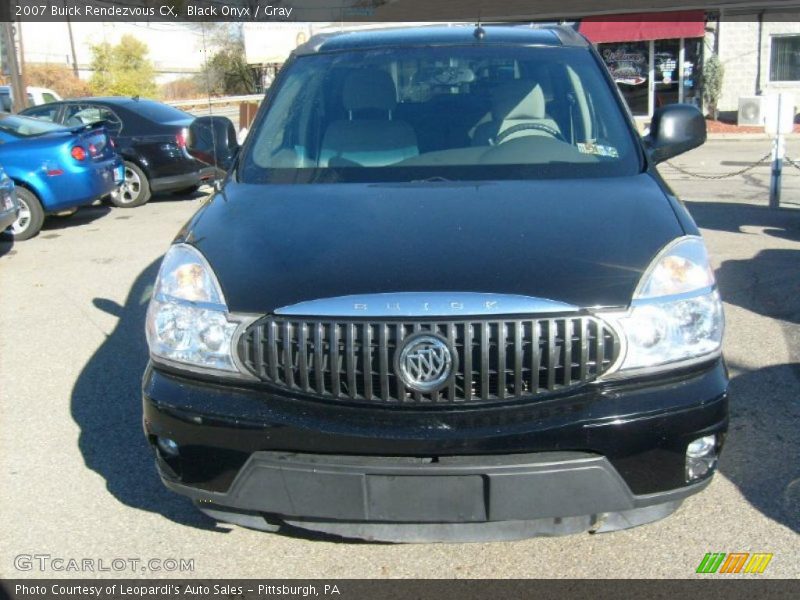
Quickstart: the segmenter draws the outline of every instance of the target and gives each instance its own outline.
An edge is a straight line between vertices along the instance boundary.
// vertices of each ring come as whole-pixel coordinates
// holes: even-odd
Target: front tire
[[[150,185],[146,175],[137,165],[131,162],[124,161],[124,180],[117,190],[116,190],[109,195],[110,202],[116,207],[125,208],[131,208],[143,205],[150,199],[151,195]]]
[[[16,191],[17,199],[19,206],[19,212],[17,218],[8,229],[15,241],[22,241],[30,239],[38,234],[43,224],[45,215],[41,204],[38,198],[30,191],[18,185]]]

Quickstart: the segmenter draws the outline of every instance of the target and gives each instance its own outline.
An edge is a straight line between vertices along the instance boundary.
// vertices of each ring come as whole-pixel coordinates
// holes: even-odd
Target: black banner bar
[[[800,594],[800,583],[796,580],[743,579],[722,575],[714,575],[694,580],[381,580],[207,580],[155,579],[151,580],[19,579],[0,580],[0,594],[11,600],[265,600],[275,598],[283,600],[306,600],[310,598],[323,598],[340,600],[373,599],[387,600],[404,599],[466,600],[547,598],[596,600],[625,598],[672,599],[676,597],[701,598],[705,600],[770,599],[797,598]]]
[[[383,22],[466,21],[470,22],[568,20],[594,15],[603,15],[613,19],[626,13],[649,14],[655,19],[670,19],[669,12],[702,9],[713,12],[723,7],[728,15],[743,14],[769,11],[762,17],[775,20],[800,20],[800,2],[745,0],[708,0],[700,4],[695,0],[651,0],[647,3],[619,0],[439,0],[435,2],[428,0],[10,0],[10,19],[18,21],[109,21],[214,22],[218,21],[285,22]]]

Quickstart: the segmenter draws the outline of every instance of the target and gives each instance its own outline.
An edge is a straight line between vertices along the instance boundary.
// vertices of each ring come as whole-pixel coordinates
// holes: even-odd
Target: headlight
[[[234,335],[241,321],[229,314],[221,289],[212,270],[201,253],[191,246],[183,244],[172,245],[163,259],[147,312],[146,331],[151,357],[157,362],[177,363],[195,369],[209,369],[238,372],[233,357]]]
[[[673,242],[658,254],[642,278],[627,312],[602,315],[614,325],[624,337],[625,351],[617,370],[624,374],[643,371],[648,372],[674,368],[719,355],[724,331],[724,318],[722,306],[702,238],[688,235]]]

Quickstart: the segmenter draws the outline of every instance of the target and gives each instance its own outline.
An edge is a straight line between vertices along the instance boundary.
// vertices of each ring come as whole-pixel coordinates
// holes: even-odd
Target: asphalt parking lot
[[[661,172],[686,201],[709,245],[726,308],[728,326],[725,350],[731,373],[731,429],[718,476],[704,493],[689,499],[673,517],[651,525],[612,534],[542,538],[505,543],[414,545],[357,544],[262,533],[215,523],[194,510],[189,502],[166,491],[158,480],[141,429],[139,383],[147,357],[143,330],[144,312],[159,260],[177,230],[199,207],[205,195],[157,197],[144,207],[129,210],[92,206],[71,217],[50,219],[39,237],[25,243],[0,242],[0,448],[2,543],[0,547],[0,577],[92,576],[96,573],[19,570],[18,555],[101,560],[108,564],[114,559],[194,559],[193,572],[109,570],[103,576],[286,577],[696,577],[694,571],[706,552],[767,552],[775,554],[763,577],[800,577],[800,437],[800,194],[800,169],[786,169],[783,210],[767,210],[768,167],[758,167],[744,176],[723,180],[694,180],[665,165]],[[767,151],[767,141],[715,141],[674,161],[680,166],[705,174],[732,172]],[[789,142],[789,156],[800,157],[800,139]]]

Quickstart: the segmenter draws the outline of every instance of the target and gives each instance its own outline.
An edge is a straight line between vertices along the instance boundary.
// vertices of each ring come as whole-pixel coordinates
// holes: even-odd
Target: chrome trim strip
[[[640,376],[650,375],[674,370],[714,361],[719,359],[722,355],[722,347],[710,353],[699,356],[663,363],[653,366],[638,367],[630,369],[620,369],[614,370],[610,369],[594,381],[598,382],[615,381]]]
[[[227,306],[224,304],[209,302],[188,300],[158,292],[153,297],[159,302],[163,304],[169,303],[182,305],[204,310],[214,311],[224,313],[227,315]]]
[[[228,315],[228,320],[239,323],[233,334],[231,342],[231,355],[232,361],[238,372],[237,376],[244,379],[257,381],[259,379],[247,369],[239,357],[238,347],[241,339],[251,325],[261,318],[261,316],[241,313],[232,313]]]
[[[716,284],[685,292],[671,295],[643,298],[639,298],[632,300],[631,307],[658,304],[657,305],[687,300],[712,294],[717,288]]]
[[[495,315],[506,314],[511,315],[578,312],[580,308],[570,304],[547,299],[519,295],[464,292],[400,292],[375,294],[353,295],[306,301],[273,310],[274,315],[340,317],[439,317]]]

